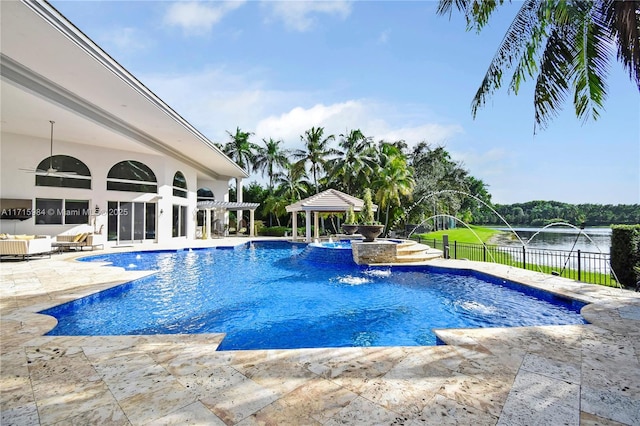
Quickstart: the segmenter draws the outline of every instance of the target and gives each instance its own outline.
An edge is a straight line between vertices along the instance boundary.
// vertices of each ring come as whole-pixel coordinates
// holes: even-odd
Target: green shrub
[[[289,228],[282,226],[275,226],[273,227],[264,227],[260,229],[259,234],[259,235],[264,236],[268,236],[283,237],[286,231],[290,236],[291,232],[291,228]]]
[[[640,224],[636,225],[612,225],[611,250],[611,266],[617,277],[619,283],[627,288],[634,288],[638,279],[638,275],[634,268],[640,269]]]

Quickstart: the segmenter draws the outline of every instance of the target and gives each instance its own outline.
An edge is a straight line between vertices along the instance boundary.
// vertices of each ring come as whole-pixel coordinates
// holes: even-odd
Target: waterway
[[[542,228],[518,227],[513,228],[529,248],[535,248],[555,250],[580,250],[584,252],[603,253],[610,253],[612,228],[595,227],[591,228],[587,227],[581,232],[573,228],[564,226],[556,226],[542,230]],[[494,242],[500,245],[521,245],[520,241],[513,235],[507,227],[493,227],[493,229],[498,229],[506,232]]]

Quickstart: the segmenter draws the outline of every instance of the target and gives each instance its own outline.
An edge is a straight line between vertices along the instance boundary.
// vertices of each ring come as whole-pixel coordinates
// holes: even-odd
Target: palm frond
[[[509,88],[509,92],[512,92],[517,95],[521,84],[526,81],[528,77],[531,78],[537,75],[539,71],[538,64],[542,45],[548,38],[546,25],[541,25],[532,29],[530,38],[526,43],[519,61],[516,65]]]
[[[482,0],[478,1],[472,1],[471,13],[475,27],[477,31],[481,31],[483,27],[487,24],[491,15],[494,11],[499,3],[501,6],[504,2],[504,0]]]
[[[577,117],[587,121],[589,117],[595,120],[599,117],[599,112],[603,106],[607,91],[606,80],[609,71],[608,50],[610,43],[609,36],[605,29],[597,20],[592,18],[583,20],[578,28],[574,43],[575,49],[573,64],[570,77],[574,82],[574,105]]]
[[[569,86],[568,74],[573,55],[571,50],[567,42],[566,33],[556,28],[552,32],[549,37],[541,60],[541,65],[540,72],[537,78],[534,95],[535,121],[537,126],[545,128],[550,120],[557,115],[568,94]]]
[[[533,31],[540,26],[544,25],[544,21],[540,21],[537,14],[540,8],[540,0],[526,0],[522,5],[504,37],[498,49],[472,102],[472,115],[475,119],[478,109],[485,105],[486,99],[501,87],[502,82],[503,70],[511,68],[515,61],[522,56],[523,50],[527,48],[530,37]]]
[[[606,28],[608,28],[613,39],[617,41],[618,50],[617,55],[618,59],[628,71],[630,77],[636,84],[640,92],[640,1],[623,1],[607,0],[600,2],[601,6],[601,14],[605,23]]]
[[[441,0],[438,5],[436,13],[440,15],[447,15],[451,16],[453,7],[454,7],[464,14],[467,24],[467,30],[475,29],[478,33],[487,24],[491,15],[495,10],[497,6],[503,4],[505,0]]]
[[[440,15],[447,15],[451,16],[454,4],[456,8],[466,16],[471,1],[467,0],[440,0],[437,8],[436,13]]]

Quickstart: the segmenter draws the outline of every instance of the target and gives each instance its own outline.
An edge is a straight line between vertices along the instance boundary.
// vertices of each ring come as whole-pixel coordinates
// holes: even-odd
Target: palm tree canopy
[[[373,183],[373,187],[377,188],[376,195],[376,199],[382,208],[401,204],[400,196],[411,196],[415,183],[413,175],[413,169],[408,165],[406,157],[396,145],[388,143],[381,143],[380,148],[380,168]]]
[[[306,179],[307,175],[304,166],[299,163],[285,165],[284,172],[275,175],[275,181],[278,186],[277,194],[290,202],[301,200],[308,192],[310,184]]]
[[[329,161],[329,174],[333,183],[337,188],[349,194],[357,192],[358,188],[365,187],[370,179],[377,164],[377,156],[375,147],[372,142],[372,138],[366,136],[359,130],[352,130],[346,134],[340,134],[339,149],[335,151],[336,157]]]
[[[264,146],[258,147],[257,151],[254,158],[254,169],[262,171],[262,176],[264,176],[266,171],[269,178],[269,189],[273,191],[273,183],[277,168],[283,169],[288,163],[288,151],[281,148],[282,140],[275,140],[271,137],[268,141],[263,138]]]
[[[238,126],[234,135],[228,131],[227,132],[231,140],[224,145],[223,152],[233,160],[241,167],[247,171],[251,171],[256,151],[258,150],[258,146],[250,142],[249,137],[254,134],[250,132],[243,132]]]
[[[371,184],[375,191],[375,197],[381,208],[385,210],[385,234],[389,232],[389,225],[391,221],[391,206],[401,206],[403,197],[411,198],[415,184],[413,173],[413,169],[408,163],[406,155],[402,151],[403,145],[400,143],[394,143],[380,142],[379,147],[379,168],[375,171],[373,180]]]
[[[534,103],[536,125],[545,128],[558,113],[568,96],[573,99],[576,116],[582,120],[597,119],[603,107],[607,92],[606,82],[613,54],[612,45],[617,48],[617,60],[621,62],[640,91],[640,1],[592,0],[525,0],[503,39],[472,102],[472,113],[474,117],[490,96],[502,86],[504,71],[512,69],[513,73],[508,89],[517,94],[522,83],[528,78],[535,78]],[[492,1],[462,0],[440,0],[437,12],[441,14],[451,14],[453,6],[465,15],[468,28],[479,32],[485,27],[496,8],[504,4],[504,0]]]
[[[320,172],[324,170],[330,155],[334,155],[336,151],[328,145],[335,139],[335,135],[324,136],[324,127],[313,127],[306,131],[304,135],[300,135],[304,145],[304,149],[299,149],[293,152],[294,158],[298,158],[300,164],[305,165],[310,162],[310,170],[312,174],[314,186],[317,194],[319,192],[318,183],[318,179]]]

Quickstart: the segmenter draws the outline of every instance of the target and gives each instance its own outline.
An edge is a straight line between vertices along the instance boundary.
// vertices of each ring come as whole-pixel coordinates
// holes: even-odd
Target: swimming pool
[[[579,312],[583,304],[475,272],[429,267],[362,267],[352,263],[330,264],[308,259],[306,246],[280,242],[256,242],[230,250],[209,249],[156,252],[138,252],[90,256],[82,260],[107,262],[133,270],[157,270],[155,274],[40,312],[56,317],[59,323],[48,335],[113,335],[138,334],[227,333],[218,350],[261,349],[278,349],[316,347],[436,345],[438,341],[431,329],[566,324],[584,324]]]

